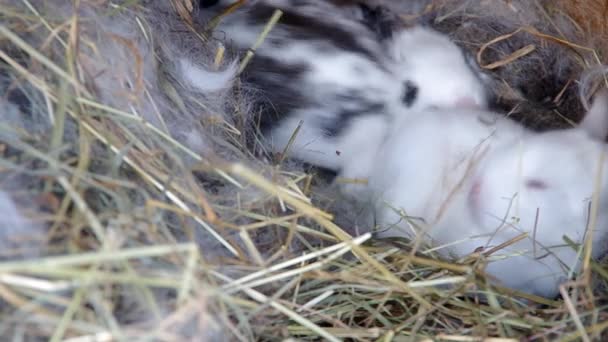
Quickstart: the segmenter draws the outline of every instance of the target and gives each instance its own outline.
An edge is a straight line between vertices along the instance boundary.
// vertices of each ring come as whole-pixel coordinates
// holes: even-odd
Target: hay
[[[536,1],[493,1],[475,0],[455,1],[435,0],[427,7],[425,15],[433,17],[432,22],[439,30],[448,34],[457,42],[477,57],[479,64],[485,66],[493,79],[490,86],[496,98],[497,107],[510,113],[514,119],[536,130],[543,130],[567,127],[581,119],[583,112],[580,101],[578,83],[581,74],[587,69],[607,62],[604,50],[605,43],[599,38],[605,35],[599,26],[591,26],[586,30],[573,19],[573,15],[594,17],[601,15],[596,11],[599,1],[581,1],[590,7],[578,7],[575,11],[572,2]]]
[[[236,58],[220,44],[192,31],[191,1],[143,2],[4,0],[0,9],[0,209],[2,229],[0,236],[0,336],[9,340],[90,341],[279,340],[294,338],[303,340],[430,341],[600,340],[608,328],[606,283],[608,276],[605,266],[595,263],[579,281],[564,285],[562,300],[548,300],[492,286],[484,279],[483,268],[487,255],[474,255],[455,264],[437,259],[433,252],[418,253],[405,241],[372,241],[370,233],[358,233],[344,203],[322,177],[287,159],[275,165],[252,153],[259,148],[247,129],[250,119],[247,95],[217,86],[202,94],[185,87],[177,71],[179,58],[196,56],[195,62],[210,70],[226,70]],[[520,57],[503,62],[502,68],[533,68]],[[513,23],[504,25],[505,32],[486,34],[494,38],[509,31]],[[555,58],[571,66],[571,58]],[[537,51],[544,48],[536,35]]]

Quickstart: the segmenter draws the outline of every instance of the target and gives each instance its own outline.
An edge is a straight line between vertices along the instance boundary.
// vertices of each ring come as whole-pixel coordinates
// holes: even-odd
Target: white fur
[[[21,215],[18,209],[8,193],[0,190],[0,225],[2,229],[0,229],[1,237],[0,241],[6,241],[12,236],[18,236],[30,230],[31,223]]]
[[[196,65],[188,59],[182,58],[180,61],[181,72],[190,85],[199,91],[206,92],[214,92],[224,90],[231,87],[237,72],[237,67],[236,63],[232,63],[224,71],[210,71]]]
[[[482,246],[486,251],[523,233],[530,234],[527,238],[495,253],[485,270],[503,285],[549,298],[558,294],[558,286],[567,278],[570,269],[577,270],[577,253],[563,243],[563,234],[579,244],[584,243],[590,200],[596,188],[600,191],[599,213],[594,231],[593,257],[605,251],[608,233],[608,163],[604,162],[601,184],[595,184],[601,154],[608,152],[604,142],[596,138],[598,132],[585,129],[605,121],[608,112],[606,93],[597,99],[580,127],[566,130],[536,133],[494,113],[470,110],[440,110],[430,111],[402,120],[392,131],[375,156],[369,182],[382,237],[398,236],[419,237],[435,246],[451,245],[441,250],[445,256],[464,257]]]
[[[380,142],[386,134],[387,118],[380,115],[375,116],[365,116],[355,119],[349,123],[350,127],[340,136],[333,139],[327,137],[315,126],[304,121],[293,144],[289,150],[290,155],[315,165],[334,170],[344,169],[346,163],[357,161],[353,169],[371,164],[371,160],[367,163],[362,163],[362,158],[373,155],[373,151],[377,149]],[[284,146],[289,141],[291,134],[298,125],[298,118],[289,118],[281,123],[277,128],[272,130],[270,145],[275,147]],[[350,175],[354,178],[361,175],[368,175],[368,166],[362,170],[358,170]],[[289,126],[294,129],[284,129]]]
[[[40,224],[33,221],[22,215],[22,214],[8,192],[4,191],[0,191],[0,248],[5,252],[4,257],[18,258],[19,257],[37,257],[39,253],[43,252],[45,248],[42,243],[44,233],[43,228]],[[15,252],[11,252],[17,245],[20,251]]]

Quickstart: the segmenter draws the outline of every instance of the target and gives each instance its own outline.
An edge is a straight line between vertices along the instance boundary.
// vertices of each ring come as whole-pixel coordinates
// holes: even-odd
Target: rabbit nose
[[[460,97],[454,102],[454,106],[457,108],[470,109],[477,109],[481,108],[481,105],[472,97]]]

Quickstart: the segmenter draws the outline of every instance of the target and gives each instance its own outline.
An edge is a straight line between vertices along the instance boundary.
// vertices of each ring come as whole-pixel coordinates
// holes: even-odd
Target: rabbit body
[[[340,169],[344,153],[355,153],[352,148],[368,138],[369,123],[380,128],[382,122],[419,108],[460,106],[485,107],[487,102],[485,90],[479,75],[460,49],[445,35],[421,26],[405,27],[400,24],[396,15],[378,14],[378,10],[362,9],[356,1],[306,1],[264,0],[245,5],[224,18],[214,32],[215,37],[223,38],[238,51],[243,52],[252,47],[276,8],[284,11],[278,23],[269,33],[241,75],[244,83],[253,94],[257,110],[261,113],[259,123],[269,150],[278,154],[284,150],[297,128],[302,123],[289,152],[291,156],[314,165],[336,170]]]
[[[426,111],[402,120],[393,127],[374,155],[367,189],[375,206],[376,219],[380,226],[378,237],[397,236],[422,239],[433,246],[444,246],[439,250],[445,256],[463,257],[477,251],[487,251],[526,233],[527,237],[491,254],[485,271],[505,286],[545,297],[554,297],[571,270],[576,271],[579,266],[577,251],[564,242],[563,235],[580,245],[586,240],[591,201],[596,189],[599,209],[593,229],[593,258],[608,250],[608,166],[605,159],[601,159],[608,151],[603,140],[607,133],[608,97],[604,95],[594,103],[581,127],[542,133],[534,132],[500,115],[490,112],[470,110],[442,110]]]

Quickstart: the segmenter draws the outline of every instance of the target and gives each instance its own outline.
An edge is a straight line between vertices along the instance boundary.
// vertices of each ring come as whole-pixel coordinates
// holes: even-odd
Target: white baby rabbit
[[[260,0],[249,4],[224,18],[214,32],[214,36],[224,39],[241,52],[251,48],[276,8],[284,12],[277,25],[269,33],[242,75],[246,85],[254,94],[256,106],[261,113],[259,122],[269,150],[276,153],[283,152],[301,121],[301,127],[289,151],[290,156],[317,166],[338,170],[342,167],[342,156],[358,152],[356,148],[371,135],[382,136],[386,125],[381,123],[413,110],[431,107],[486,107],[487,103],[485,89],[478,73],[465,57],[464,52],[446,36],[429,28],[420,26],[404,27],[396,15],[377,15],[379,10],[362,5],[355,1],[314,1]],[[186,73],[193,84],[199,83],[194,73]]]
[[[589,234],[593,234],[592,256],[596,257],[608,249],[608,148],[604,141],[608,132],[608,92],[601,91],[579,127],[542,133],[534,132],[498,114],[475,110],[438,110],[421,112],[399,122],[378,150],[369,180],[369,187],[373,194],[380,237],[398,236],[422,239],[434,246],[445,246],[440,250],[444,256],[462,257],[479,250],[487,251],[527,232],[527,237],[492,254],[486,271],[502,285],[537,295],[553,298],[558,294],[560,284],[567,280],[571,270],[576,272],[580,263],[576,251],[563,240],[564,235],[581,246]],[[598,202],[596,221],[589,219],[595,190]],[[588,222],[595,222],[594,226],[587,229]]]

